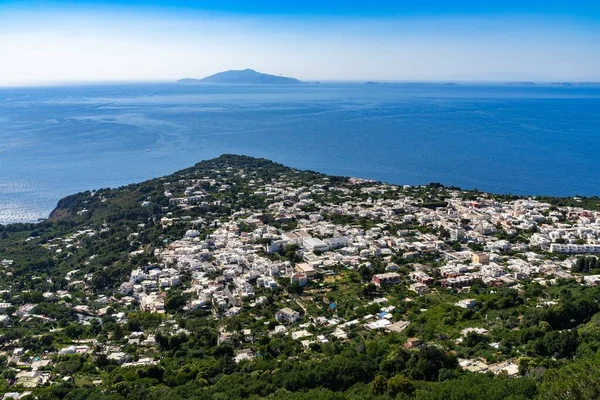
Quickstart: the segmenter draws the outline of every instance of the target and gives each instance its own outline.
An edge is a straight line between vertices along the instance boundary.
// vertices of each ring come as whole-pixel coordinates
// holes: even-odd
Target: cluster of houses
[[[6,357],[7,363],[14,366],[15,374],[11,380],[12,384],[19,388],[32,389],[60,380],[67,381],[74,377],[68,375],[62,375],[56,371],[52,372],[57,363],[61,360],[60,356],[89,355],[96,357],[103,356],[106,360],[122,367],[144,366],[155,365],[159,362],[152,357],[138,357],[134,360],[131,355],[124,352],[122,344],[106,344],[93,339],[85,339],[83,340],[74,340],[72,344],[66,346],[55,352],[46,352],[38,356],[33,356],[23,347],[15,347],[10,350],[0,350],[0,356]],[[143,340],[144,333],[140,332],[135,332],[123,339],[130,345],[135,344],[142,348],[151,349],[157,345],[153,336]],[[9,398],[19,398],[29,392],[12,392],[16,394]],[[101,380],[92,382],[97,385],[102,384]]]
[[[483,193],[477,200],[464,200],[461,191],[438,189],[446,192],[444,206],[428,207],[416,187],[399,187],[357,179],[335,186],[329,185],[326,178],[309,186],[296,186],[293,175],[276,180],[249,179],[251,194],[264,200],[264,208],[236,210],[228,220],[188,217],[180,214],[214,205],[207,186],[218,192],[231,191],[231,185],[214,177],[196,178],[165,184],[165,195],[179,210],[178,216],[170,212],[160,220],[163,226],[184,222],[190,227],[183,237],[156,251],[163,265],[133,271],[129,282],[124,282],[120,290],[137,298],[140,309],[164,313],[164,291],[181,284],[181,273],[192,278],[184,285],[187,293],[193,294],[186,309],[205,308],[222,317],[237,315],[244,304],[256,305],[265,299],[254,296],[257,289],[278,289],[283,279],[302,288],[317,277],[335,273],[331,270],[340,266],[351,269],[370,264],[370,258],[377,257],[386,261],[386,272],[372,275],[372,283],[381,288],[404,284],[417,295],[425,295],[439,287],[466,290],[476,281],[498,286],[509,286],[532,279],[551,284],[555,278],[573,278],[570,269],[574,258],[559,259],[544,256],[551,253],[580,254],[596,254],[600,232],[599,214],[574,207],[554,207],[534,199],[522,199],[502,203]],[[283,307],[273,318],[286,324],[302,320],[302,313]],[[301,257],[301,261],[279,261],[271,255],[284,253],[290,249]],[[366,219],[379,221],[366,228],[354,223],[335,222],[336,217],[344,217],[352,221]],[[406,259],[411,270],[408,276],[399,272],[394,257]],[[385,328],[387,319],[382,318],[364,324],[367,329]],[[432,256],[442,261],[442,266],[434,268],[419,260]],[[283,230],[275,226],[295,220],[295,229]],[[227,171],[237,177],[246,177],[248,171]],[[210,235],[200,235],[200,229],[210,226]],[[462,301],[457,306],[469,308],[475,304]],[[596,284],[597,280],[587,279],[583,283]],[[335,195],[336,201],[327,201]]]
[[[595,254],[600,227],[596,213],[569,207],[557,208],[533,199],[522,199],[509,202],[499,202],[484,195],[475,201],[462,199],[460,191],[450,191],[444,207],[420,207],[422,200],[401,192],[401,188],[358,180],[334,188],[318,182],[311,186],[296,187],[290,178],[275,182],[249,181],[254,194],[267,202],[264,208],[236,211],[227,222],[220,220],[211,222],[212,232],[202,239],[196,227],[208,225],[205,220],[189,219],[190,228],[182,238],[159,250],[164,268],[151,267],[158,279],[140,277],[122,285],[123,290],[130,290],[153,299],[140,303],[153,305],[158,300],[152,293],[179,284],[178,273],[188,273],[192,276],[190,289],[196,296],[188,306],[210,308],[221,314],[248,301],[253,301],[255,288],[276,289],[281,278],[289,279],[291,283],[304,287],[317,275],[327,275],[333,266],[343,266],[352,269],[369,263],[369,257],[379,257],[388,261],[387,272],[374,275],[371,282],[380,287],[396,285],[407,281],[390,259],[399,256],[409,261],[433,255],[443,260],[443,266],[433,272],[430,266],[414,263],[408,279],[409,288],[419,295],[428,294],[436,285],[457,289],[469,288],[477,279],[492,285],[513,285],[524,279],[548,279],[573,277],[569,270],[573,259],[557,260],[544,257],[543,253]],[[171,202],[184,210],[211,205],[207,191],[199,189],[204,184],[216,185],[219,191],[230,190],[230,184],[220,184],[217,179],[205,178],[179,182],[180,194],[174,185],[166,190]],[[294,263],[275,261],[270,255],[283,252],[293,246],[301,255],[303,261]],[[335,223],[332,215],[381,221],[367,229],[354,224]],[[297,229],[284,231],[262,221],[267,214],[278,223],[293,220],[297,222]],[[344,196],[345,202],[327,203],[327,195]],[[394,199],[375,197],[389,191],[398,192]],[[357,188],[351,186],[357,184],[359,194],[375,195],[364,200],[356,199]],[[177,218],[171,216],[161,219],[162,224],[170,224]],[[390,231],[389,226],[410,226],[414,227]],[[431,228],[427,234],[417,230],[415,226]],[[459,249],[449,244],[453,242],[462,244]],[[503,239],[499,232],[515,240]],[[574,244],[583,239],[586,245]]]
[[[259,306],[267,300],[261,292],[281,289],[282,283],[303,288],[342,269],[372,268],[372,260],[377,257],[385,266],[385,272],[373,273],[371,281],[381,292],[401,284],[420,297],[443,287],[466,291],[478,280],[494,286],[513,286],[524,280],[535,280],[548,285],[558,278],[576,278],[570,270],[577,254],[600,255],[600,213],[573,207],[555,207],[531,198],[502,202],[483,194],[475,200],[465,199],[460,190],[437,189],[443,197],[443,205],[429,206],[427,196],[436,196],[433,188],[399,187],[357,179],[332,184],[326,176],[309,184],[299,185],[292,174],[273,180],[253,179],[246,170],[230,170],[213,172],[211,177],[183,179],[177,182],[164,182],[164,195],[170,201],[159,221],[164,230],[176,224],[185,226],[185,234],[153,250],[158,262],[132,270],[128,280],[119,285],[117,297],[89,295],[95,307],[80,303],[73,306],[82,324],[88,324],[104,315],[109,307],[121,310],[112,316],[122,325],[132,307],[154,313],[167,313],[165,304],[169,291],[175,288],[189,296],[184,310],[206,309],[217,318],[229,318],[242,312],[244,306]],[[351,328],[401,333],[411,323],[398,317],[385,298],[379,298],[379,313],[348,321],[335,315],[309,315],[301,303],[283,305],[272,317],[277,322],[270,334],[288,334],[308,349],[314,343],[325,343],[333,338],[345,341]],[[210,194],[232,191],[232,184],[219,175],[246,179],[251,196],[260,200],[261,207],[235,210],[229,215],[197,216],[199,211],[222,205],[222,198]],[[4,348],[2,352],[23,367],[15,382],[27,388],[45,384],[49,378],[50,358],[22,360],[17,342]],[[99,343],[73,344],[59,350],[56,355],[103,353],[111,361],[125,367],[157,363],[151,356],[132,359],[117,345],[98,349]],[[98,228],[81,230],[67,237],[53,239],[42,245],[56,254],[76,249],[83,240],[109,230],[108,223]],[[49,297],[68,297],[70,290],[89,289],[93,275],[75,269],[64,276],[70,289],[43,294]],[[0,326],[9,327],[13,318],[48,318],[34,313],[35,304],[22,304],[10,315],[11,303],[0,303]],[[482,372],[502,370],[514,375],[514,365],[483,365],[479,360],[460,360],[464,369]],[[155,346],[153,335],[142,332],[127,339],[130,343],[143,347]],[[245,348],[236,353],[236,362],[254,358],[252,350]],[[474,299],[462,299],[454,305],[468,310],[478,305]],[[592,285],[600,284],[600,276],[585,276],[581,283]],[[419,338],[410,338],[404,346],[414,348],[421,345]],[[311,325],[328,327],[327,333],[314,333]],[[13,260],[3,259],[0,265],[8,271],[13,264]],[[145,227],[142,223],[130,238],[133,242]],[[227,341],[232,336],[224,330],[218,341]],[[152,206],[151,197],[140,206]],[[435,267],[426,260],[436,259]],[[402,259],[402,273],[397,261]]]

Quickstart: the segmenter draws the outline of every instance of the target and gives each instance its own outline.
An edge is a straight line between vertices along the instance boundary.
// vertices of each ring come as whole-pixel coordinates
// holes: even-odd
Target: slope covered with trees
[[[0,392],[32,390],[31,398],[51,400],[120,399],[438,399],[597,399],[600,392],[597,375],[600,364],[600,287],[582,285],[578,279],[600,269],[596,256],[573,258],[574,280],[553,276],[543,281],[527,278],[505,287],[476,279],[466,291],[442,285],[443,252],[482,252],[484,245],[451,239],[447,229],[406,217],[396,224],[368,212],[376,203],[405,198],[407,208],[447,211],[449,201],[515,201],[517,197],[485,195],[434,184],[420,187],[401,188],[289,168],[267,160],[226,154],[165,177],[123,187],[79,193],[61,200],[47,222],[0,226],[0,291],[10,322],[0,328]],[[441,251],[406,256],[408,252],[368,253],[354,266],[333,263],[304,286],[279,277],[276,289],[256,288],[255,300],[264,298],[260,304],[241,303],[237,314],[221,312],[215,307],[191,308],[191,301],[197,294],[190,283],[201,278],[192,270],[181,273],[181,286],[155,292],[164,298],[165,313],[151,312],[141,306],[141,301],[121,292],[122,283],[130,281],[131,273],[164,263],[163,252],[190,232],[210,250],[219,248],[213,235],[219,229],[240,242],[240,247],[253,248],[252,261],[259,257],[294,267],[307,260],[299,245],[288,245],[270,253],[264,249],[276,240],[256,235],[256,227],[270,226],[277,233],[291,231],[312,218],[336,226],[349,226],[356,231],[393,232],[415,247],[425,237],[439,238]],[[280,183],[293,189],[314,187],[312,201],[291,205],[293,196],[282,195],[281,203],[296,214],[272,211],[272,200],[260,188]],[[387,304],[390,321],[411,323],[399,331],[364,329],[362,321],[382,312],[381,298]],[[39,369],[51,378],[31,389],[17,385],[20,375],[41,359],[50,361]],[[460,363],[466,359],[493,365],[514,362],[519,371],[509,377],[505,372],[471,372]],[[304,343],[288,334],[304,330],[311,336],[331,334],[342,321],[360,321],[347,327],[345,336]],[[418,296],[407,287],[416,269],[432,274],[431,292]],[[278,332],[274,314],[285,305],[303,313],[303,319]],[[500,226],[493,238],[520,246],[533,236],[533,228],[509,233]],[[374,285],[373,275],[386,273],[393,266],[401,283],[388,287]],[[561,223],[569,214],[561,209],[568,199],[551,199],[554,208],[539,218],[542,225],[552,212]],[[513,250],[500,250],[498,262],[529,259]],[[553,263],[563,263],[567,257],[538,250],[536,258]],[[234,292],[237,283],[221,279],[210,269],[204,276]],[[181,206],[171,192],[200,197],[192,206]],[[359,213],[342,213],[335,207],[360,203]],[[471,298],[476,306],[462,309],[455,302]],[[60,352],[70,346],[89,346],[84,352]],[[393,208],[394,215],[409,216],[407,209]],[[204,260],[204,264],[218,264],[214,254]],[[418,338],[421,346],[408,346],[410,338]],[[252,359],[235,358],[248,349]],[[124,359],[140,363],[124,366]],[[187,190],[193,180],[196,189]],[[456,221],[466,227],[469,221]]]

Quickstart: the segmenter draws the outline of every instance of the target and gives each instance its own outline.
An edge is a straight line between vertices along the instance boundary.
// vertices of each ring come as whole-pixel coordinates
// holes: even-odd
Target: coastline
[[[397,186],[424,187],[430,185],[441,185],[442,187],[455,189],[464,192],[486,194],[491,196],[508,197],[516,199],[530,198],[535,199],[552,199],[560,202],[593,199],[598,199],[598,205],[600,209],[600,199],[598,195],[592,196],[580,196],[576,195],[570,196],[556,196],[506,193],[494,193],[490,191],[476,189],[467,189],[441,182],[431,182],[415,185],[405,185],[401,183],[386,182],[368,177],[360,177],[354,176],[348,178],[376,182],[392,186]],[[0,226],[22,225],[36,224],[44,222],[51,218],[53,213],[60,208],[61,203],[67,198],[102,189],[116,190],[120,190],[132,185],[138,185],[155,179],[159,179],[166,176],[176,174],[182,171],[194,167],[189,167],[174,172],[170,174],[154,177],[147,180],[128,183],[122,186],[98,188],[72,193],[57,200],[55,207],[47,214],[31,220],[16,220],[13,222],[2,222],[0,219]],[[304,172],[313,172],[332,177],[345,177],[341,175],[334,175],[319,171],[315,171],[311,169],[297,169]],[[248,157],[255,158],[252,156],[241,154],[234,154],[234,156]],[[197,161],[200,163],[212,160],[216,158],[211,158]],[[219,157],[231,155],[224,152]],[[282,162],[281,165],[288,165]],[[272,161],[278,163],[280,162]]]
[[[296,168],[317,170],[328,174],[364,177],[392,183],[416,185],[434,181],[463,188],[476,188],[492,193],[513,193],[519,195],[587,196],[596,195],[600,186],[596,156],[600,151],[596,128],[600,122],[597,112],[600,96],[600,88],[530,87],[461,85],[389,85],[335,84],[278,86],[242,85],[190,85],[166,84],[76,86],[48,88],[0,89],[0,100],[5,106],[0,114],[0,140],[8,151],[0,151],[0,206],[0,221],[19,219],[31,211],[29,222],[48,215],[61,197],[88,189],[119,186],[171,173],[203,159],[209,159],[228,152],[268,158]]]

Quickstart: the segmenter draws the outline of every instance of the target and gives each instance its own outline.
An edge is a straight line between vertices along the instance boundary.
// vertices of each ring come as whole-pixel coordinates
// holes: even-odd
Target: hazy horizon
[[[471,0],[448,2],[428,0],[402,2],[381,1],[374,4],[361,0],[306,1],[301,4],[263,1],[167,1],[106,0],[102,1],[0,1],[0,53],[4,56],[0,68],[0,86],[19,86],[92,83],[171,81],[186,77],[199,78],[225,70],[250,68],[270,74],[294,77],[304,81],[458,81],[481,82],[532,81],[540,82],[569,81],[583,82],[600,81],[600,5],[584,1],[573,1],[568,4],[560,1],[528,2],[507,1],[502,4],[484,4]]]
[[[420,80],[394,80],[362,79],[346,80],[324,79],[301,80],[301,84],[316,84],[314,83],[337,85],[363,84],[372,82],[380,84],[403,85],[421,84],[426,85],[434,85],[453,84],[469,86],[500,86],[513,83],[517,85],[521,83],[532,83],[541,86],[564,83],[581,84],[600,85],[600,78],[595,80],[567,80],[563,79],[549,80],[516,79],[492,80],[474,80],[448,79],[428,80],[424,79]],[[141,85],[166,84],[176,84],[178,79],[145,79],[137,80],[133,79],[125,80],[69,80],[37,81],[13,83],[0,83],[0,89],[36,88],[102,86]],[[234,84],[200,83],[203,85],[244,85],[242,84]],[[187,76],[180,79],[186,78],[200,79],[205,76]]]

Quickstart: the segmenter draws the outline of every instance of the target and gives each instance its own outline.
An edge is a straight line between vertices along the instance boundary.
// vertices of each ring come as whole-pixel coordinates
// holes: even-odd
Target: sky
[[[201,77],[225,70],[252,68],[263,72],[306,80],[453,81],[600,81],[600,1],[505,0],[499,1],[451,0],[277,0],[152,0],[0,1],[0,86],[123,81],[168,81],[188,77]]]

